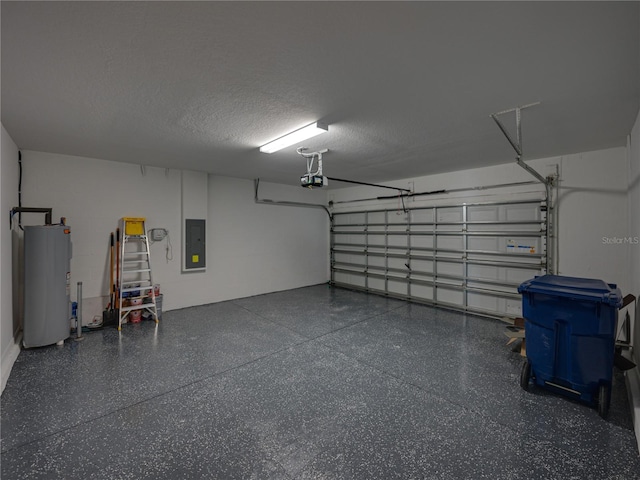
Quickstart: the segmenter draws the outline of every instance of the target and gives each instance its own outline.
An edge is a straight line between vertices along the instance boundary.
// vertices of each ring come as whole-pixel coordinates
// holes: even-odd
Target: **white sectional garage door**
[[[517,290],[519,283],[547,272],[547,241],[548,235],[546,202],[539,200],[523,200],[514,202],[465,204],[411,208],[404,210],[376,210],[334,213],[331,234],[331,281],[336,285],[493,316],[521,315],[520,297]]]

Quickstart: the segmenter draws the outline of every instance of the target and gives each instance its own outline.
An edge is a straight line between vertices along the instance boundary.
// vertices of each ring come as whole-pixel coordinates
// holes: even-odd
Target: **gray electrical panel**
[[[50,345],[64,340],[70,336],[70,264],[72,253],[69,227],[64,225],[47,225],[43,226],[24,226],[24,308],[23,343],[26,348]]]
[[[206,267],[205,256],[206,245],[205,242],[205,219],[186,219],[185,222],[186,235],[185,242],[185,265],[186,269],[202,269]]]

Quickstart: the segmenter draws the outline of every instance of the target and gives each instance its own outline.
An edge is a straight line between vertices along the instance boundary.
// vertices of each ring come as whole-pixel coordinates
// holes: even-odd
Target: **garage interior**
[[[637,368],[614,371],[609,416],[602,419],[592,407],[536,388],[525,391],[518,385],[525,352],[507,345],[507,325],[523,315],[518,285],[540,274],[601,279],[638,298],[640,287],[640,2],[16,2],[1,2],[2,69],[1,246],[2,478],[640,478],[640,375]],[[73,247],[68,282],[70,300],[79,303],[84,340],[66,339],[63,344],[24,349],[22,228],[42,224],[41,213],[17,212],[16,207],[51,208],[54,223],[64,216]],[[160,285],[163,300],[161,321],[91,329],[111,299],[109,236],[125,217],[143,217],[152,238],[149,249],[154,282]],[[621,311],[616,334],[627,359],[640,365],[637,301]],[[317,123],[325,132],[270,154],[259,149],[289,132]],[[202,250],[195,255],[188,226],[196,219],[203,230]],[[300,188],[309,179],[325,185]]]

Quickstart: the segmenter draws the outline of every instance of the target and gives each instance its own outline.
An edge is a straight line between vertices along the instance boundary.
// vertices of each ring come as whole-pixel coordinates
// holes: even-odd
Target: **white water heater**
[[[42,226],[24,226],[24,303],[23,344],[25,348],[50,345],[64,340],[70,336],[70,263],[72,252],[69,225],[44,225]]]

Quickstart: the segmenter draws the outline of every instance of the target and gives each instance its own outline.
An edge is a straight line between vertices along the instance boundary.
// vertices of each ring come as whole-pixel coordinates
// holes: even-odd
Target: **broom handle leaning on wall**
[[[115,294],[114,303],[117,298],[118,304],[118,310],[120,307],[119,303],[120,295],[120,241],[121,243],[120,234],[120,229],[119,226],[116,230],[116,277]]]

